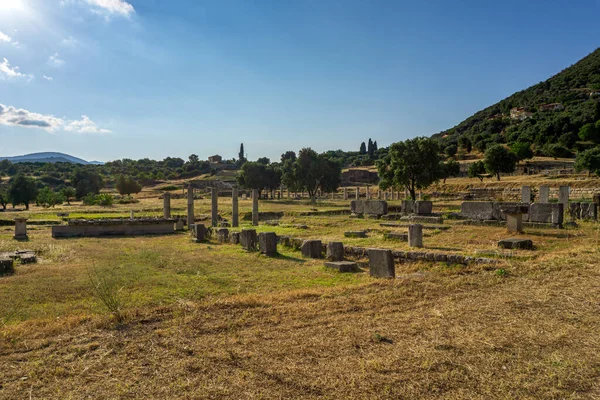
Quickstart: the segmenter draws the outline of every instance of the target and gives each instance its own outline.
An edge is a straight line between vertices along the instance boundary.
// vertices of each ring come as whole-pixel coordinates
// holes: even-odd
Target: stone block
[[[564,216],[564,211],[563,204],[559,203],[533,203],[529,209],[529,221],[537,223],[549,223],[554,225],[558,227],[562,227]]]
[[[259,243],[259,248],[261,253],[270,256],[275,256],[277,253],[277,235],[273,232],[263,232],[258,235]]]
[[[240,234],[240,243],[244,249],[251,251],[256,250],[257,244],[257,234],[255,229],[243,229]]]
[[[352,213],[362,215],[364,212],[364,201],[358,200],[352,200],[350,204]]]
[[[461,215],[466,218],[470,219],[479,220],[490,220],[494,219],[494,211],[493,202],[463,202],[461,205]]]
[[[196,242],[202,242],[206,239],[207,230],[204,224],[193,224],[191,228],[192,232],[192,236],[194,237]]]
[[[336,261],[334,262],[327,262],[325,263],[325,267],[335,269],[340,272],[344,273],[349,272],[355,272],[360,271],[360,267],[359,269],[357,262],[343,261]]]
[[[414,211],[414,202],[411,200],[402,200],[401,205],[401,212],[406,213],[413,213]]]
[[[415,202],[414,207],[414,213],[418,215],[428,215],[432,214],[433,210],[433,203],[430,201],[426,201],[420,200]]]
[[[322,245],[321,240],[305,240],[301,246],[301,252],[304,257],[313,258],[321,258],[322,252]]]
[[[522,233],[523,231],[523,214],[521,213],[514,214],[510,213],[511,214],[506,214],[507,222],[507,229],[509,232]]]
[[[559,189],[558,199],[558,203],[562,203],[565,210],[568,206],[569,201],[570,187],[568,186],[560,186]]]
[[[348,231],[344,233],[344,236],[350,238],[367,238],[366,231]]]
[[[568,210],[571,220],[575,220],[580,219],[581,207],[581,203],[577,202],[573,202],[569,204]]]
[[[514,238],[509,238],[507,239],[503,239],[498,242],[498,246],[505,249],[522,249],[533,250],[533,244],[530,239]]]
[[[344,246],[342,242],[330,242],[327,244],[326,253],[326,258],[330,261],[343,261],[344,257]]]
[[[598,205],[595,203],[581,203],[581,216],[580,214],[581,219],[588,219],[596,221],[597,219],[597,209]]]
[[[175,231],[183,231],[184,229],[184,225],[185,221],[182,219],[178,219],[175,224]]]
[[[375,249],[368,249],[369,267],[370,276],[378,278],[395,278],[395,267],[394,262],[393,255],[391,250]]]
[[[216,236],[217,239],[219,243],[227,243],[229,240],[229,229],[225,228],[219,228],[215,230]]]
[[[27,218],[15,218],[15,232],[14,239],[19,240],[28,240],[27,230],[26,221],[27,223]]]
[[[364,202],[364,214],[373,215],[377,215],[379,216],[387,214],[388,210],[388,205],[386,201],[382,200],[372,200]]]
[[[231,232],[230,235],[230,243],[232,244],[236,244],[236,245],[240,243],[240,232]]]
[[[506,213],[502,210],[507,210],[511,211],[518,207],[519,207],[520,211],[526,213],[523,217],[524,220],[528,220],[529,205],[528,203],[510,202],[493,202],[493,219],[501,221],[506,221]],[[528,209],[520,208],[522,207],[526,207]]]
[[[422,225],[418,224],[413,224],[408,226],[408,239],[409,247],[423,247],[423,232]]]
[[[13,273],[14,271],[14,261],[12,258],[8,257],[2,257],[4,258],[0,258],[0,275],[9,274]]]
[[[395,240],[405,242],[409,241],[408,240],[408,233],[400,232],[385,232],[384,235],[384,239],[389,240]]]
[[[524,203],[531,203],[531,187],[529,186],[522,186],[521,191],[521,202]]]
[[[550,189],[548,185],[542,185],[541,187],[540,185],[539,192],[538,201],[536,202],[543,203],[548,203],[549,201],[549,189]]]

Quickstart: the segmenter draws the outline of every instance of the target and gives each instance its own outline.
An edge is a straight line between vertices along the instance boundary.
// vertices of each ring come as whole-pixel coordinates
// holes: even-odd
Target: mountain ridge
[[[87,161],[83,159],[64,153],[58,152],[38,152],[36,153],[31,153],[22,155],[14,156],[4,156],[0,157],[0,161],[7,160],[14,163],[29,162],[48,162],[52,163],[59,162],[66,162],[76,164],[91,165],[104,163],[97,161]]]

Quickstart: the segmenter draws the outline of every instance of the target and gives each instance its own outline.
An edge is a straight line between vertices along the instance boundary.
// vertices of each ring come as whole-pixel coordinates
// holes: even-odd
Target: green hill
[[[506,143],[510,145],[519,142],[530,144],[536,154],[557,157],[569,156],[572,152],[584,149],[600,143],[600,47],[575,64],[545,81],[530,87],[478,112],[453,128],[434,135],[444,146],[457,145],[465,152],[471,147],[482,152],[492,143]],[[585,126],[583,132],[580,137],[579,132]]]

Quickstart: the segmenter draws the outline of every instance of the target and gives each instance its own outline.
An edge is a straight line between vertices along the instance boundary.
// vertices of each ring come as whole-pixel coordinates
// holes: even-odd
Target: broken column
[[[416,247],[420,248],[423,247],[423,230],[421,224],[411,224],[408,228],[408,239],[409,247]]]
[[[343,198],[344,200],[348,200],[348,192],[347,187],[344,187],[343,190]]]
[[[541,185],[539,189],[539,197],[538,202],[541,203],[548,203],[549,201],[549,186],[547,185]]]
[[[358,200],[360,197],[360,191],[359,187],[356,187],[355,192],[355,198]]]
[[[238,227],[239,225],[239,217],[238,196],[238,188],[237,186],[233,186],[232,191],[232,215],[231,226],[234,227]]]
[[[168,219],[172,218],[171,217],[170,205],[171,195],[169,192],[165,192],[163,196],[163,218]]]
[[[15,218],[15,232],[14,239],[17,240],[28,240],[27,230],[26,223],[28,219],[26,218]]]
[[[531,187],[529,186],[522,186],[521,191],[521,202],[524,203],[531,203]]]
[[[559,203],[563,204],[564,211],[568,209],[569,196],[570,188],[569,186],[560,186],[559,188],[558,201]]]
[[[368,249],[369,267],[370,276],[378,278],[395,278],[395,267],[394,262],[393,255],[391,250],[375,249]]]
[[[218,225],[219,220],[218,217],[218,189],[213,187],[212,189],[211,187],[211,223],[213,227],[219,226]]]
[[[275,256],[277,253],[277,235],[273,232],[263,232],[258,235],[259,245],[260,252],[268,256]]]
[[[194,191],[193,187],[189,186],[188,185],[187,202],[187,221],[188,229],[191,229],[191,227],[194,223],[195,218],[194,217]]]
[[[254,226],[258,226],[259,219],[258,202],[258,197],[259,197],[257,189],[253,189],[252,192],[252,225]]]
[[[368,186],[366,186],[366,199],[369,200],[371,198],[370,193],[370,187]]]

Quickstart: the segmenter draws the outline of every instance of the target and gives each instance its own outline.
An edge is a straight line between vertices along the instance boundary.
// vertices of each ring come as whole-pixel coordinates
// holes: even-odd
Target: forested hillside
[[[506,143],[510,145],[517,143],[529,144],[537,155],[557,157],[569,156],[574,152],[596,146],[600,141],[600,48],[573,65],[547,80],[515,94],[473,115],[453,128],[435,135],[446,146],[457,145],[461,152],[470,152],[471,148],[483,151],[493,143]]]

